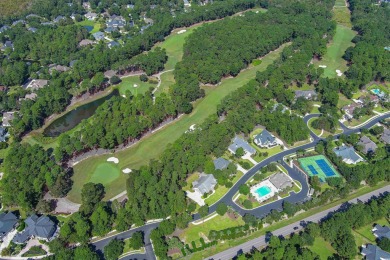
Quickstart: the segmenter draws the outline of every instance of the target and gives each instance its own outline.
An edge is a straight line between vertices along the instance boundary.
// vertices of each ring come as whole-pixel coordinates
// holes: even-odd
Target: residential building
[[[89,12],[84,15],[87,19],[91,21],[96,20],[98,16],[97,14],[92,12]]]
[[[385,128],[383,133],[382,134],[380,138],[381,141],[387,144],[390,144],[390,129],[386,128]]]
[[[87,46],[89,45],[93,45],[94,43],[94,42],[88,39],[83,39],[83,40],[79,42],[78,46],[81,47]],[[104,35],[103,36],[104,38]]]
[[[221,157],[219,158],[218,158],[213,161],[215,169],[216,170],[223,170],[227,168],[229,166],[230,162],[230,161],[225,159]]]
[[[123,28],[126,24],[126,23],[125,19],[121,16],[112,15],[106,23],[107,29],[108,27],[119,28]]]
[[[250,156],[256,154],[256,150],[251,145],[241,138],[237,136],[233,139],[233,141],[231,145],[230,145],[228,149],[231,153],[235,154],[238,148],[242,148],[244,150],[245,154],[249,154]]]
[[[73,60],[69,62],[69,67],[73,68],[76,63],[78,60]]]
[[[95,40],[99,41],[104,40],[104,33],[99,31],[100,32],[93,33],[92,35],[95,39]]]
[[[0,127],[0,142],[6,142],[9,136],[10,136],[8,132],[4,127]]]
[[[254,137],[254,143],[259,146],[262,147],[266,147],[268,148],[277,145],[277,141],[274,135],[273,135],[265,129],[261,132],[261,133]]]
[[[7,127],[11,126],[11,123],[15,116],[15,112],[4,112],[3,115],[2,121],[2,125],[5,127]]]
[[[388,226],[382,226],[378,224],[376,224],[372,230],[373,233],[375,237],[379,239],[386,238],[390,239],[390,227]]]
[[[19,243],[24,243],[29,239],[33,237],[34,238],[50,241],[53,237],[54,234],[56,230],[56,226],[55,224],[49,217],[45,216],[38,217],[36,214],[29,216],[25,221],[26,226],[25,228],[21,233],[17,233],[14,238],[12,242]]]
[[[342,109],[345,114],[345,118],[348,120],[353,118],[353,114],[355,109],[358,108],[362,107],[362,105],[357,103],[351,103],[351,104],[344,106]]]
[[[360,146],[362,146],[362,151],[367,154],[369,152],[375,152],[376,148],[377,150],[377,145],[370,139],[366,136],[362,136],[357,144]]]
[[[0,28],[0,33],[4,33],[6,30],[10,29],[10,27],[6,25],[5,25],[1,27]]]
[[[185,8],[186,7],[190,7],[191,5],[191,3],[187,0],[183,0]]]
[[[317,93],[313,90],[298,90],[296,91],[295,92],[295,98],[303,97],[308,100],[313,100],[317,98]]]
[[[107,33],[111,33],[115,31],[117,31],[119,30],[115,27],[110,27],[112,26],[108,27],[105,29],[106,34]]]
[[[16,20],[18,21],[14,21],[12,24],[12,26],[17,26],[15,25],[21,24],[25,25],[26,23],[26,21],[22,20]]]
[[[275,111],[279,110],[283,113],[284,113],[289,110],[288,109],[285,105],[284,105],[280,103],[276,103],[276,105],[275,103],[271,109],[271,112],[275,112]]]
[[[48,85],[49,80],[39,79],[33,79],[27,82],[27,83],[23,85],[23,89],[24,88],[27,90],[35,91],[44,87],[47,85]]]
[[[10,49],[14,50],[14,46],[12,42],[13,41],[6,41],[1,48],[1,51],[5,51],[6,49]]]
[[[39,30],[38,29],[34,27],[30,27],[29,26],[28,31],[35,33]]]
[[[380,100],[378,96],[374,95],[371,95],[367,96],[362,96],[357,100],[361,103],[364,104],[368,101],[367,100],[370,102],[373,102],[374,104],[378,104]]]
[[[378,246],[370,244],[368,244],[362,246],[361,254],[365,257],[366,260],[390,260],[390,253],[387,252],[379,248]]]
[[[0,213],[0,240],[2,239],[10,232],[15,228],[18,222],[18,218],[11,212],[7,212],[9,213]]]
[[[24,98],[19,98],[19,102],[26,100],[36,100],[34,99],[38,96],[37,95],[36,93],[29,93],[31,94],[26,94]]]
[[[201,173],[198,180],[192,183],[193,189],[195,192],[200,194],[203,195],[206,193],[210,193],[210,192],[214,191],[214,188],[217,183],[217,182],[213,175],[211,174],[209,174]]]
[[[53,64],[49,66],[49,73],[52,74],[54,70],[58,71],[59,72],[65,72],[71,69],[69,67],[55,64]]]
[[[120,46],[120,44],[119,43],[115,41],[112,41],[107,44],[108,48],[110,48],[111,50],[111,48]]]
[[[56,23],[59,23],[60,21],[65,19],[65,17],[60,15],[58,16],[53,20],[55,24]]]
[[[118,75],[117,74],[117,71],[111,70],[107,70],[109,71],[104,72],[104,77],[110,79],[114,76]]]
[[[131,4],[127,4],[126,8],[127,7],[129,9],[134,9],[135,5]]]
[[[362,157],[357,154],[355,150],[352,146],[347,146],[343,145],[333,149],[333,151],[337,156],[342,158],[342,161],[348,164],[355,164],[359,162],[364,161]]]
[[[294,184],[293,183],[292,179],[288,177],[285,173],[275,173],[277,174],[273,174],[269,179],[270,182],[279,190],[284,190],[284,189],[293,187]]]

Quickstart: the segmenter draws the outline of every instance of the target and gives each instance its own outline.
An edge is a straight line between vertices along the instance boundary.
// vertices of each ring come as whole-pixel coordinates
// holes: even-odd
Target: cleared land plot
[[[340,70],[343,74],[347,69],[347,63],[342,57],[348,47],[355,46],[351,41],[355,37],[356,33],[349,28],[342,25],[337,25],[336,32],[332,41],[329,45],[326,53],[321,60],[315,62],[314,65],[317,67],[321,65],[328,66],[324,70],[323,77],[333,78],[338,77],[336,71],[336,70]]]
[[[330,257],[335,253],[336,253],[335,249],[332,247],[330,243],[326,241],[321,237],[316,237],[313,245],[308,247],[311,251],[319,255],[321,260],[327,260],[329,256]]]
[[[255,77],[257,71],[262,71],[275,60],[279,57],[281,52],[288,44],[284,44],[283,46],[263,57],[262,62],[259,66],[251,67],[243,71],[236,78],[227,78],[222,80],[221,84],[209,91],[204,99],[195,102],[192,114],[182,116],[181,118],[161,129],[143,139],[129,148],[122,151],[118,152],[113,155],[119,159],[119,167],[122,168],[138,169],[140,166],[148,164],[151,159],[157,159],[169,143],[172,143],[180,137],[191,125],[203,123],[205,119],[211,115],[216,113],[217,106],[225,96],[238,89]],[[83,185],[91,176],[97,164],[105,162],[109,155],[90,158],[81,162],[74,167],[74,174],[73,178],[75,182],[69,197],[70,201],[80,202],[81,198],[80,189]],[[121,174],[116,180],[105,186],[106,190],[106,198],[110,198],[118,194],[125,189],[126,176]]]
[[[322,155],[316,155],[318,156],[314,156],[302,158],[298,159],[299,163],[302,168],[310,177],[314,176],[318,176],[322,182],[326,182],[326,178],[333,177],[340,177],[340,175],[334,168],[328,160]]]

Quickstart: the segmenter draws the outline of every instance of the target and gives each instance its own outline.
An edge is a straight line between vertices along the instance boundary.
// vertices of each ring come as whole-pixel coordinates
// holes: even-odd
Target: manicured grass
[[[120,171],[119,169],[114,163],[110,162],[105,162],[107,163],[102,163],[97,166],[89,181],[90,182],[97,183],[108,184],[120,176]]]
[[[161,82],[161,83],[158,89],[155,93],[155,95],[158,95],[162,93],[168,93],[169,91],[169,87],[175,83],[174,74],[173,70],[168,72],[166,72],[160,76]]]
[[[182,233],[180,234],[179,238],[187,243],[191,243],[192,241],[199,240],[202,235],[207,236],[211,230],[216,230],[216,231],[232,227],[233,227],[245,224],[241,217],[234,220],[230,218],[225,214],[224,216],[217,216],[198,225],[190,224],[188,228],[184,229]]]
[[[386,225],[387,227],[390,223],[385,219],[387,218],[382,218],[369,224],[354,231],[356,232],[362,236],[367,239],[372,243],[374,243],[376,239],[372,232],[372,229],[375,224]]]
[[[124,247],[122,256],[123,255],[127,255],[129,253],[134,251],[135,252],[143,253],[145,252],[145,248],[143,247],[138,250],[134,250],[131,246],[130,243],[130,239],[125,239],[124,242]]]
[[[372,114],[374,115],[365,115],[359,118],[359,120],[354,119],[354,117],[351,121],[347,121],[343,123],[347,126],[357,126],[365,122],[371,118],[372,117],[376,116],[376,114]]]
[[[347,27],[350,28],[352,27],[351,20],[351,15],[350,11],[343,0],[337,0],[333,9],[333,20],[334,20],[339,24]]]
[[[191,188],[192,183],[198,179],[199,177],[199,173],[197,172],[194,173],[188,176],[187,180],[186,181],[187,185],[184,187],[183,188],[184,191],[189,191]]]
[[[311,118],[308,122],[308,126],[311,131],[318,136],[320,136],[322,131],[320,129],[316,129],[313,127],[312,126],[313,121],[314,121],[319,117],[313,117],[315,118]]]
[[[116,87],[119,89],[120,95],[125,95],[127,91],[129,91],[134,95],[143,94],[149,90],[151,88],[155,89],[154,88],[158,85],[156,84],[152,84],[148,82],[142,82],[139,78],[139,76],[130,76],[132,77],[127,77],[122,79],[122,82]],[[136,85],[137,87],[134,86]]]
[[[320,61],[316,61],[315,64],[316,68],[320,65],[325,65],[327,66],[324,70],[323,76],[326,77],[333,78],[337,77],[336,69],[344,73],[347,69],[347,62],[342,58],[347,48],[354,45],[351,41],[354,37],[357,34],[349,28],[342,25],[337,25],[336,32],[333,39],[329,45],[326,53]]]
[[[387,93],[385,94],[389,94],[390,90],[389,86],[385,84],[374,84],[370,85],[367,89],[368,90],[376,89],[380,89],[381,91]],[[372,94],[371,90],[370,92],[369,90],[370,94]]]
[[[179,119],[143,139],[129,148],[116,153],[113,155],[119,159],[119,167],[122,168],[138,169],[140,166],[148,164],[150,160],[158,158],[165,149],[168,144],[175,141],[193,124],[200,124],[211,115],[216,113],[217,106],[225,96],[238,89],[255,77],[257,71],[263,71],[270,64],[279,57],[282,50],[288,44],[284,44],[282,47],[263,57],[261,66],[251,67],[241,72],[236,78],[227,78],[222,80],[221,84],[215,87],[207,93],[206,97],[195,102],[193,112],[188,115],[184,115]],[[105,155],[90,158],[81,162],[74,167],[74,185],[69,198],[75,202],[80,202],[80,188],[91,176],[98,163],[105,162],[109,155]],[[106,199],[118,194],[125,189],[125,183],[126,177],[122,174],[114,181],[106,186]]]
[[[100,29],[100,23],[99,23],[95,21],[83,20],[85,21],[83,21],[76,23],[77,25],[84,26],[93,26],[92,32],[91,30],[90,33],[92,34],[98,32]]]
[[[362,195],[383,187],[389,184],[389,182],[382,182],[377,185],[373,187],[365,186],[361,188],[352,194],[348,195],[346,199],[337,199],[326,205],[322,205],[321,207],[317,207],[302,213],[286,220],[283,220],[269,226],[258,231],[253,232],[252,234],[246,237],[242,238],[238,238],[234,240],[228,240],[223,243],[219,243],[217,247],[209,248],[204,250],[200,252],[197,252],[191,255],[190,259],[196,260],[199,259],[207,259],[211,256],[215,254],[223,251],[229,248],[239,245],[248,241],[259,237],[266,234],[269,230],[271,232],[278,229],[293,223],[301,220],[335,206]]]
[[[338,7],[342,6],[342,7],[346,6],[345,0],[336,0],[335,3],[336,4],[333,6]]]
[[[27,252],[22,255],[24,257],[30,257],[44,255],[46,254],[46,251],[45,250],[40,247],[42,246],[34,246],[30,248]]]
[[[316,237],[313,245],[308,247],[311,251],[319,255],[321,260],[326,260],[336,252],[329,242],[325,241],[322,237]]]
[[[205,203],[210,206],[217,202],[220,199],[231,189],[224,186],[218,186],[218,187],[212,195],[205,199]],[[236,176],[233,178],[232,183],[234,184],[241,178],[243,174],[241,171],[237,171]]]

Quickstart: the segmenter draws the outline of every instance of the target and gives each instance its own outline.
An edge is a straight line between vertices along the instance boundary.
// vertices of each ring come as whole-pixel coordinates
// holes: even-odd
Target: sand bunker
[[[128,168],[126,168],[121,171],[126,174],[133,172],[132,171],[132,170]]]
[[[186,32],[186,30],[180,30],[180,31],[176,33],[178,34],[182,34]]]
[[[320,68],[326,68],[328,66],[324,65],[319,65]]]
[[[119,159],[115,157],[111,157],[107,159],[107,162],[115,162],[113,163],[117,164],[119,163]]]
[[[336,70],[337,76],[342,76],[343,74],[340,70]]]

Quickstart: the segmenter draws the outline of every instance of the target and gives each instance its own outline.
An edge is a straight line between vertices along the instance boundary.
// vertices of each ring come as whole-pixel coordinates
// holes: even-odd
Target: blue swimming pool
[[[379,95],[380,95],[381,91],[380,89],[373,89],[371,90],[374,94]]]
[[[255,192],[259,195],[260,198],[265,196],[269,194],[270,192],[271,194],[271,189],[267,186],[263,186],[259,187]]]

